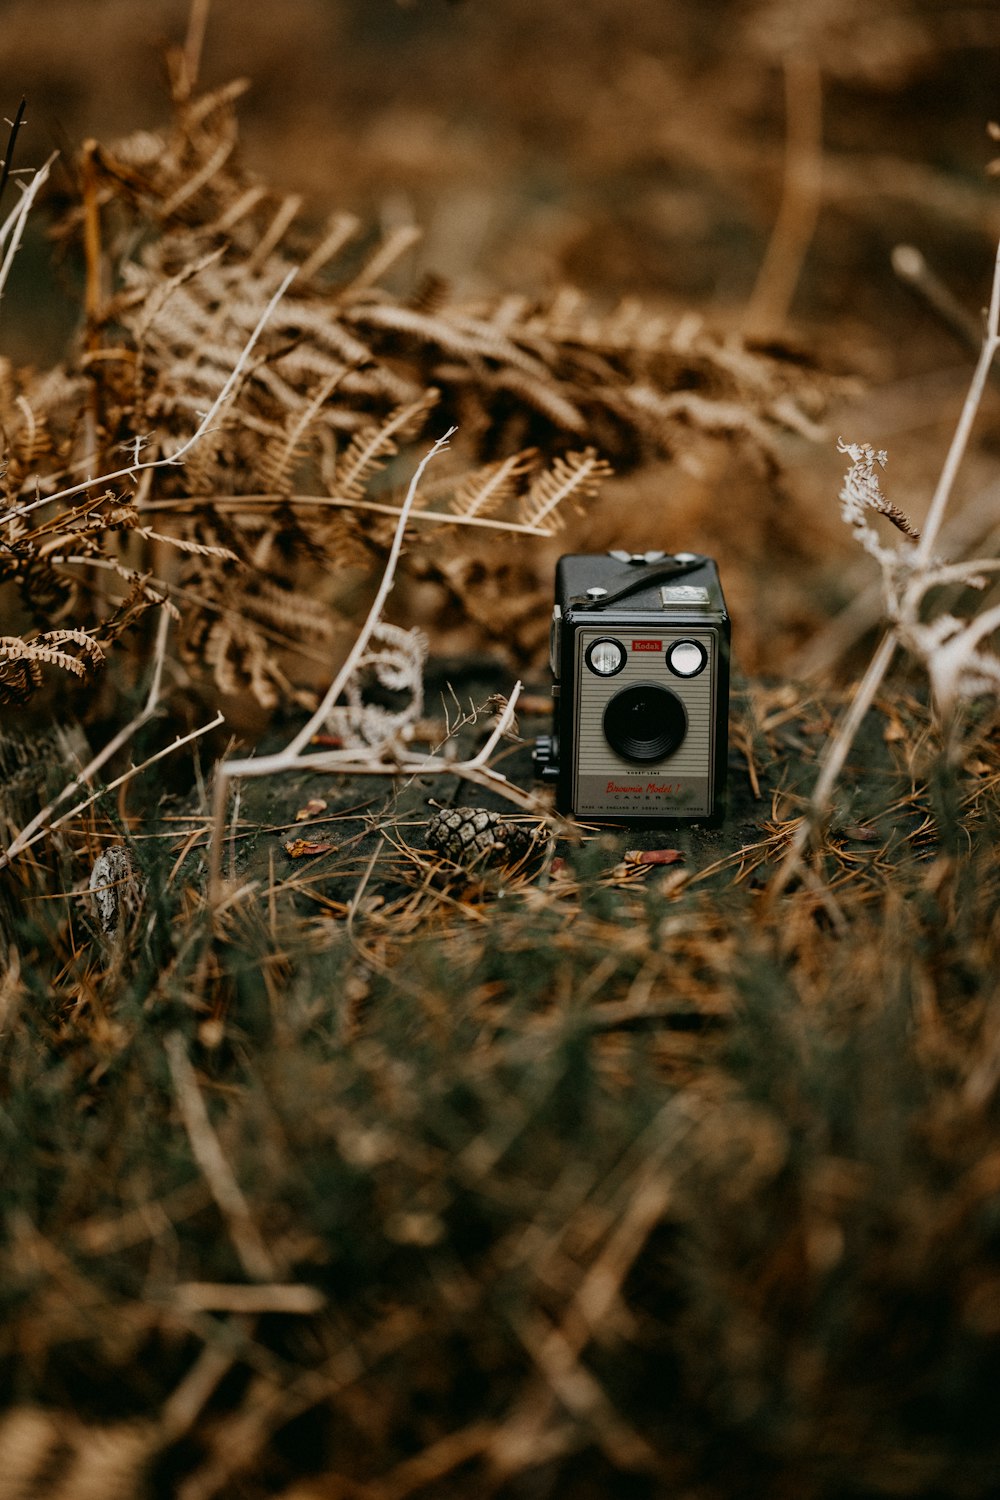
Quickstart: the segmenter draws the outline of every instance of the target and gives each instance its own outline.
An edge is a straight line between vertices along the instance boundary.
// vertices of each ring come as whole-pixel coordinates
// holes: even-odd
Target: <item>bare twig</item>
[[[785,174],[781,202],[772,233],[745,316],[745,330],[751,334],[774,332],[785,322],[814,230],[821,201],[822,133],[822,79],[815,61],[786,57],[784,65],[786,109],[786,141]]]
[[[26,106],[26,100],[23,96],[13,121],[11,122],[6,151],[0,170],[0,203],[2,203],[3,196],[11,173],[17,137],[24,120],[24,114]]]
[[[913,245],[899,244],[892,250],[891,263],[896,276],[913,290],[965,346],[976,352],[980,349],[982,338],[981,326],[969,313],[930,266],[922,252]]]
[[[236,1350],[226,1345],[211,1343],[206,1345],[180,1382],[164,1403],[159,1415],[159,1430],[165,1442],[174,1442],[187,1433],[197,1420],[214,1391],[236,1361]]]
[[[41,837],[43,833],[57,827],[88,805],[99,793],[79,804],[61,816],[55,823],[51,822],[52,814],[78,788],[88,782],[97,771],[149,721],[156,711],[159,702],[169,620],[169,616],[165,610],[161,614],[155,647],[153,672],[147,701],[141,712],[115,735],[62,790],[59,794],[32,819],[8,848],[0,854],[0,869],[5,868],[13,859]]]
[[[186,98],[194,89],[198,76],[211,4],[211,0],[192,0],[188,23],[187,33],[183,49],[183,87]]]
[[[926,566],[930,559],[951,493],[982,398],[988,376],[1000,343],[1000,246],[997,248],[985,336],[969,390],[923,527],[916,560],[918,566]]]
[[[272,1283],[279,1279],[278,1268],[253,1219],[246,1199],[224,1154],[214,1130],[181,1034],[174,1031],[164,1043],[181,1117],[196,1161],[226,1223],[234,1249],[247,1275],[255,1281]]]
[[[583,1362],[577,1349],[562,1328],[549,1324],[542,1314],[518,1314],[511,1319],[514,1330],[560,1404],[586,1425],[593,1438],[614,1464],[624,1469],[653,1472],[660,1466],[657,1454],[641,1433],[618,1412],[600,1381]]]
[[[275,492],[268,493],[226,496],[192,496],[154,501],[138,506],[143,514],[154,511],[183,512],[197,508],[201,503],[210,503],[217,511],[236,510],[277,505],[307,508],[328,508],[370,512],[398,519],[401,507],[375,501],[349,499],[337,496],[302,494],[284,495]],[[422,521],[439,524],[451,524],[539,537],[551,537],[554,533],[551,528],[454,511],[436,511],[415,506],[410,515],[411,522]]]
[[[394,584],[396,569],[407,522],[415,501],[418,485],[428,464],[446,447],[455,430],[451,427],[433,446],[420,462],[412,478],[399,518],[380,585],[365,622],[353,646],[341,668],[315,712],[288,745],[284,754],[295,758],[322,726],[356,668],[381,617],[386,600]]]
[[[190,1282],[178,1284],[173,1294],[185,1310],[250,1314],[279,1313],[297,1315],[311,1315],[322,1309],[326,1303],[325,1294],[317,1288],[303,1283],[263,1283],[251,1285],[228,1283]]]
[[[485,1421],[475,1421],[460,1429],[446,1434],[366,1486],[365,1500],[404,1500],[416,1491],[426,1491],[428,1487],[443,1479],[461,1465],[466,1464],[488,1450],[498,1431],[496,1424]]]
[[[216,770],[209,863],[209,893],[213,907],[218,907],[221,894],[221,858],[230,781],[240,777],[272,775],[292,770],[327,770],[353,775],[411,775],[434,771],[462,777],[494,789],[518,804],[539,812],[538,800],[514,786],[486,763],[512,722],[521,684],[517,684],[495,729],[477,755],[465,763],[454,763],[436,755],[413,756],[392,760],[360,756],[356,750],[333,751],[311,756],[302,752],[323,724],[358,665],[378,623],[393,583],[406,525],[415,502],[418,485],[428,464],[447,443],[454,429],[450,429],[427,453],[415,471],[402,507],[383,577],[364,624],[352,648],[315,712],[282,751],[269,756],[220,763]]]
[[[54,152],[42,167],[35,172],[28,186],[24,188],[19,202],[0,228],[0,248],[7,245],[0,268],[0,294],[6,284],[14,258],[19,248],[28,216],[37,194],[48,179],[52,165],[56,158]]]
[[[772,886],[772,894],[778,894],[802,867],[802,853],[827,813],[830,796],[863,721],[874,701],[900,641],[899,622],[893,624],[882,640],[835,734],[830,738],[821,757],[818,777],[806,816],[801,820]],[[914,580],[927,573],[932,561],[932,554],[994,360],[1000,345],[1000,244],[995,259],[985,336],[977,365],[917,545],[912,564]]]

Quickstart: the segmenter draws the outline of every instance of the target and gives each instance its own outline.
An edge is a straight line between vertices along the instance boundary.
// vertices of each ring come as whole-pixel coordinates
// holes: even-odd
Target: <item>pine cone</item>
[[[497,813],[480,808],[460,807],[438,811],[428,824],[426,838],[428,845],[453,863],[467,867],[516,863],[528,852],[532,841],[530,833],[518,825],[506,821]]]
[[[95,861],[89,883],[101,929],[106,935],[112,935],[129,925],[141,906],[144,893],[143,879],[128,848],[122,845],[114,845],[105,850]]]

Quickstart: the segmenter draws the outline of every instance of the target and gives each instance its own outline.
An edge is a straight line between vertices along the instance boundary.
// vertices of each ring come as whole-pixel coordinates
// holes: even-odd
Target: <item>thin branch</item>
[[[167,609],[161,609],[154,652],[154,667],[149,692],[143,714],[146,719],[153,714],[161,696],[162,678],[166,652],[166,644],[170,621],[170,615]]]
[[[280,1279],[275,1263],[251,1214],[248,1203],[224,1154],[214,1130],[181,1034],[175,1031],[169,1035],[164,1044],[178,1106],[193,1154],[227,1226],[233,1247],[248,1277],[255,1281],[272,1283]]]
[[[14,119],[11,123],[6,152],[0,170],[0,203],[2,203],[3,196],[11,173],[17,137],[24,122],[24,114],[26,106],[26,99],[22,97]]]
[[[848,709],[836,732],[827,743],[807,812],[800,822],[775,880],[774,893],[781,892],[798,868],[806,845],[826,812],[833,789],[842,771],[861,725],[874,700],[895,653],[898,642],[898,632],[893,627],[885,635],[852,699]]]
[[[827,814],[831,794],[867,712],[871,708],[900,641],[900,626],[894,623],[882,640],[835,734],[828,741],[820,761],[819,772],[807,811],[799,825],[769,892],[777,896],[802,867],[802,853]],[[997,246],[986,329],[980,354],[913,559],[913,581],[928,573],[932,560],[932,550],[937,539],[992,366],[1000,344],[1000,245]]]
[[[814,231],[821,203],[822,140],[822,78],[814,60],[785,58],[786,138],[785,171],[780,207],[745,317],[745,328],[749,334],[773,332],[785,323]]]
[[[290,756],[296,756],[322,726],[356,668],[368,645],[372,634],[381,617],[386,600],[394,584],[396,568],[403,541],[406,524],[415,501],[418,484],[429,463],[445,448],[456,429],[452,427],[438,440],[421,461],[414,474],[401,510],[381,583],[366,620],[347,658],[316,711],[289,744],[285,753]]]
[[[169,614],[164,609],[159,623],[150,689],[144,708],[125,726],[103,748],[24,828],[6,851],[0,852],[0,869],[7,867],[17,855],[39,839],[45,831],[51,831],[89,804],[94,798],[79,804],[70,811],[64,814],[54,823],[50,823],[51,815],[78,788],[87,783],[100,768],[149,721],[156,711],[159,702],[169,620]]]
[[[428,465],[447,445],[455,430],[454,426],[437,440],[421,461],[413,475],[402,507],[381,582],[364,624],[350,652],[316,710],[282,752],[262,759],[219,762],[215,778],[209,876],[209,892],[213,906],[217,905],[220,893],[221,851],[229,782],[238,776],[275,774],[305,763],[300,753],[321,727],[356,668],[380,619],[385,602],[393,586],[407,521],[414,505],[419,483]]]
[[[236,1348],[227,1345],[207,1344],[174,1390],[164,1402],[159,1414],[158,1425],[165,1442],[175,1442],[190,1430],[220,1382],[233,1366],[237,1358]],[[250,1323],[247,1319],[246,1333],[250,1332]]]
[[[930,266],[922,252],[916,246],[902,243],[895,246],[891,254],[891,265],[897,277],[921,298],[922,302],[933,311],[947,328],[972,352],[979,353],[982,341],[981,325],[967,310]]]
[[[277,492],[253,494],[225,496],[204,495],[154,501],[139,506],[140,512],[165,511],[173,513],[190,511],[201,505],[210,505],[217,510],[244,510],[251,507],[275,505],[358,510],[399,518],[400,507],[373,501],[348,499],[340,496],[301,494],[284,495]],[[472,527],[549,538],[554,534],[551,529],[521,522],[506,521],[487,516],[469,515],[459,511],[434,511],[414,506],[409,520]]]
[[[495,727],[477,754],[465,762],[455,762],[437,754],[413,755],[389,760],[360,755],[353,749],[327,751],[312,755],[302,752],[324,722],[359,661],[378,622],[392,584],[405,527],[424,468],[449,439],[452,429],[425,456],[413,477],[402,510],[382,582],[360,635],[318,709],[285,749],[269,756],[220,763],[216,770],[209,855],[209,900],[217,911],[221,897],[221,862],[229,784],[232,779],[279,774],[292,769],[301,772],[334,772],[342,775],[396,777],[433,773],[457,777],[486,788],[538,816],[550,816],[550,810],[537,796],[520,788],[487,764],[489,759],[512,724],[522,685],[518,680]]]
[[[926,566],[930,559],[978,410],[993,361],[1000,346],[1000,244],[995,261],[986,332],[970,386],[923,528],[916,556],[916,567]]]
[[[0,269],[0,295],[6,284],[14,258],[19,248],[28,216],[37,194],[48,179],[52,165],[58,153],[53,153],[42,167],[36,171],[29,185],[23,189],[21,200],[0,229],[0,245],[8,244]]]
[[[308,1316],[319,1311],[326,1305],[326,1295],[316,1287],[303,1283],[268,1283],[249,1285],[234,1283],[186,1282],[176,1286],[174,1296],[185,1310],[192,1310],[256,1315],[277,1313]]]
[[[183,49],[183,83],[186,97],[192,92],[197,82],[211,4],[211,0],[192,0],[188,23],[187,33]]]
[[[212,720],[183,736],[179,737],[141,763],[105,785],[52,821],[47,820],[55,806],[94,772],[147,720],[142,714],[108,745],[69,786],[31,822],[6,851],[0,854],[0,870],[9,865],[16,856],[90,806],[102,796],[127,783],[161,760],[223,724],[226,720],[220,710]]]

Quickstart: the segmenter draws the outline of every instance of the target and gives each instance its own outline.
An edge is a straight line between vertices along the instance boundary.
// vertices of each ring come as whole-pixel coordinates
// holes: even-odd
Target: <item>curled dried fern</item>
[[[557,456],[550,467],[535,480],[521,502],[521,517],[527,523],[538,526],[552,518],[561,524],[563,507],[572,500],[578,504],[595,496],[603,480],[611,477],[613,471],[608,463],[599,457],[595,448],[588,448],[580,452],[571,452],[564,457]]]
[[[105,659],[104,653],[96,641],[84,631],[68,629],[43,632],[29,639],[18,637],[0,637],[0,703],[23,703],[43,680],[41,669],[44,665],[54,666],[83,680],[89,678]],[[79,647],[79,654],[74,654],[65,648],[72,645]]]

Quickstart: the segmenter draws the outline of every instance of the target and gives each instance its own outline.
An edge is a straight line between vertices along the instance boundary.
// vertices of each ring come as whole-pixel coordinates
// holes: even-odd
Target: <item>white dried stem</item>
[[[71,784],[28,825],[6,851],[0,854],[0,870],[10,864],[15,857],[89,807],[102,796],[125,784],[143,773],[161,760],[222,725],[226,721],[220,710],[212,720],[183,736],[178,736],[167,746],[91,794],[53,820],[50,816],[56,805],[98,769],[137,729],[147,716],[140,716],[96,756]]]
[[[911,618],[901,617],[899,602],[895,602],[895,621],[881,642],[835,734],[828,741],[820,761],[818,776],[806,815],[802,818],[773,884],[772,893],[777,895],[802,868],[802,853],[827,814],[831,795],[864,718],[872,705],[898,646],[904,640],[919,642],[919,628]],[[940,578],[941,569],[931,567],[932,555],[1000,341],[1000,244],[995,257],[985,335],[973,376],[917,546],[910,559],[899,559],[910,576],[904,598],[913,614],[925,590]],[[933,650],[926,655],[939,704],[945,708],[953,702],[964,671],[970,685],[978,684],[978,691],[993,677],[993,659],[986,661],[975,651],[980,640],[1000,623],[1000,611],[993,609],[965,629],[933,644],[944,659],[935,660]],[[964,579],[971,582],[972,564]]]
[[[161,615],[154,655],[154,664],[149,693],[144,707],[136,717],[113,737],[63,789],[60,793],[31,820],[7,849],[0,854],[0,870],[9,865],[15,857],[42,837],[45,832],[53,830],[95,800],[98,793],[77,805],[52,822],[52,815],[77,789],[89,781],[103,765],[146,724],[156,711],[160,697],[167,636],[170,620],[165,610]]]
[[[400,507],[380,502],[325,495],[296,494],[283,496],[277,492],[227,496],[194,496],[149,502],[138,507],[143,513],[157,511],[181,512],[195,508],[201,501],[210,502],[216,510],[243,510],[280,504],[308,508],[330,508],[369,512],[399,519]],[[554,534],[550,528],[457,511],[437,511],[418,506],[412,510],[409,520],[470,527],[547,538]]]
[[[280,774],[287,771],[334,771],[347,775],[408,776],[432,771],[456,776],[490,788],[522,807],[538,812],[543,810],[535,797],[510,783],[505,776],[489,767],[487,761],[510,726],[522,685],[518,682],[490,737],[474,758],[458,764],[437,755],[408,756],[390,761],[373,755],[361,757],[356,750],[330,751],[314,755],[303,753],[310,740],[320,730],[356,670],[374,634],[393,583],[407,521],[415,502],[418,486],[427,465],[447,443],[455,429],[450,429],[426,454],[413,475],[399,519],[382,580],[361,632],[318,708],[285,748],[274,755],[220,763],[216,770],[209,857],[209,899],[216,910],[221,900],[221,862],[229,784],[236,778]]]
[[[309,1315],[320,1311],[326,1303],[326,1297],[318,1288],[302,1283],[269,1283],[249,1285],[237,1283],[188,1282],[179,1284],[175,1290],[176,1299],[183,1309],[251,1315],[276,1314]]]
[[[192,0],[189,16],[186,36],[182,54],[183,64],[183,97],[189,97],[197,81],[212,0]]]
[[[0,248],[6,247],[0,267],[0,295],[5,287],[16,254],[20,246],[28,216],[38,193],[47,180],[57,153],[53,153],[42,167],[35,172],[27,186],[23,188],[21,198],[0,228]]]
[[[319,730],[354,672],[380,618],[387,598],[394,584],[396,567],[402,546],[406,523],[415,501],[418,485],[428,464],[446,447],[455,430],[451,427],[433,446],[420,462],[411,481],[401,510],[381,583],[366,620],[347,658],[316,711],[289,744],[284,754],[294,758]]]
[[[255,1281],[272,1283],[280,1279],[276,1264],[252,1216],[247,1202],[213,1128],[182,1036],[176,1031],[166,1038],[165,1049],[181,1118],[194,1156],[212,1195],[226,1223],[233,1246],[247,1276]]]
[[[979,407],[992,364],[1000,344],[1000,245],[997,247],[985,336],[969,390],[925,521],[916,559],[917,566],[926,566],[930,559]]]
[[[786,119],[785,169],[781,203],[771,236],[746,313],[745,328],[750,335],[779,331],[787,317],[814,231],[822,200],[822,76],[814,60],[789,56],[784,59]]]

